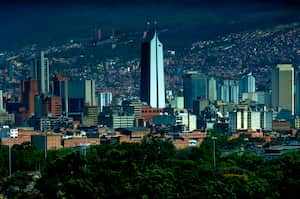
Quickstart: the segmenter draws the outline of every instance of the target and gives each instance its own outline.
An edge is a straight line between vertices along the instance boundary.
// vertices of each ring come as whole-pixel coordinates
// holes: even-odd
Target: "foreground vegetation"
[[[237,153],[222,157],[217,149],[217,169],[212,168],[212,144],[210,140],[206,140],[201,146],[178,151],[171,143],[159,140],[151,139],[140,144],[131,144],[127,143],[114,145],[100,145],[89,148],[86,152],[66,149],[48,152],[46,162],[43,151],[33,150],[29,143],[21,146],[16,146],[12,149],[13,167],[13,175],[8,178],[7,159],[7,148],[2,146],[0,152],[0,173],[1,177],[0,188],[0,193],[9,198],[117,198],[238,198],[288,198],[297,195],[300,187],[300,152],[289,153],[270,161],[265,161],[251,152]],[[41,177],[33,172],[41,169]]]

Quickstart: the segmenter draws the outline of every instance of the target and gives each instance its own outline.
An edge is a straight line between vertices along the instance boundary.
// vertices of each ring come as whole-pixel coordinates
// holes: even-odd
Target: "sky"
[[[208,35],[215,36],[221,33],[228,33],[232,31],[240,31],[248,28],[262,27],[268,24],[272,25],[296,20],[299,14],[296,0],[225,0],[221,1],[215,0],[71,0],[54,0],[50,1],[24,0],[9,0],[6,4],[2,1],[0,5],[0,49],[13,48],[21,47],[30,43],[38,43],[47,45],[56,41],[60,41],[82,37],[89,37],[95,33],[95,29],[102,28],[104,35],[113,29],[120,32],[142,32],[147,20],[158,19],[160,28],[170,30],[163,37],[176,41],[179,36],[184,36],[188,43],[202,39],[207,39]]]

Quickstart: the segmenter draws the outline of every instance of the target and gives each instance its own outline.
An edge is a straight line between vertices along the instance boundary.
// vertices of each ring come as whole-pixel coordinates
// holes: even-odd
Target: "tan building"
[[[88,145],[96,145],[100,144],[100,138],[87,138],[83,137],[81,138],[77,138],[67,139],[63,140],[63,143],[64,147],[72,147]]]
[[[272,106],[275,108],[281,107],[281,108],[289,110],[292,114],[293,116],[294,114],[294,108],[295,104],[294,95],[294,69],[292,65],[293,64],[279,64],[273,69],[272,74]]]
[[[60,134],[52,133],[47,133],[47,135],[46,136],[42,134],[36,135],[32,135],[31,138],[32,146],[39,149],[44,149],[46,146],[47,148],[47,150],[56,150],[62,148],[62,137]]]
[[[85,106],[84,109],[84,115],[82,120],[82,124],[85,126],[97,126],[98,122],[98,107],[96,106]]]

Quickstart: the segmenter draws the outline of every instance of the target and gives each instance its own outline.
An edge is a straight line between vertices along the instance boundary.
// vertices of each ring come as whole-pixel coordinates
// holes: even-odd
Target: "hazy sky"
[[[291,0],[288,4],[286,0],[241,0],[237,1],[231,0],[223,0],[221,1],[213,0],[145,0],[61,0],[44,1],[24,0],[20,1],[14,0],[10,0],[7,4],[0,3],[0,49],[21,47],[33,42],[47,45],[49,42],[60,41],[82,37],[92,37],[95,33],[95,29],[99,28],[103,29],[104,35],[112,29],[121,32],[142,32],[147,20],[152,19],[158,19],[161,28],[167,28],[170,32],[161,35],[171,40],[178,40],[178,36],[185,36],[189,42],[201,39],[205,39],[208,35],[214,36],[223,33],[242,30],[246,28],[260,27],[269,24],[288,22],[298,19],[299,12],[296,6],[289,6],[298,1]],[[272,2],[280,2],[275,4]]]

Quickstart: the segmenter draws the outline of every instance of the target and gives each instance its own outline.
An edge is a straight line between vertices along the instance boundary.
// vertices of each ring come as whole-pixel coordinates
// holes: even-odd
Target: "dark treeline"
[[[7,177],[7,153],[6,148],[2,146],[0,153],[1,175],[0,192],[9,198],[133,198],[244,198],[290,198],[297,195],[300,187],[300,152],[288,153],[271,161],[264,161],[253,153],[248,152],[232,154],[221,158],[220,149],[241,144],[241,140],[236,140],[227,144],[223,143],[224,138],[218,138],[217,145],[217,165],[215,170],[212,166],[212,143],[209,139],[204,141],[200,148],[196,147],[177,151],[171,143],[155,139],[146,140],[141,144],[128,143],[113,145],[101,145],[92,147],[87,150],[80,151],[64,149],[57,151],[48,151],[47,160],[43,161],[43,151],[35,150],[28,144],[12,148],[13,159],[13,177]],[[30,174],[40,168],[42,177],[34,180]]]

